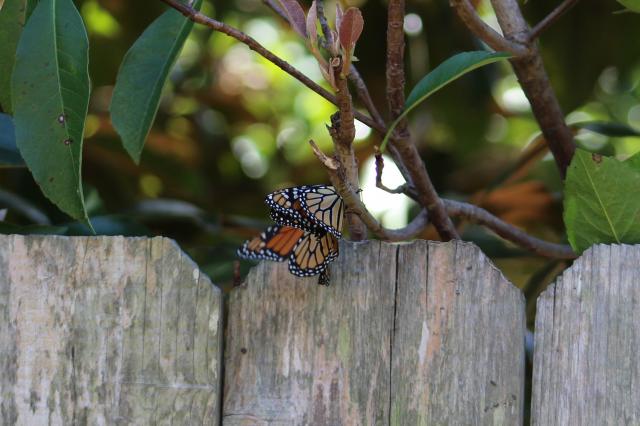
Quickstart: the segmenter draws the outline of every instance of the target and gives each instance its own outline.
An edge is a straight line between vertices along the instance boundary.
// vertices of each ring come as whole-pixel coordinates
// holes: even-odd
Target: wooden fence
[[[525,306],[523,297],[474,245],[462,242],[393,244],[374,242],[341,244],[341,256],[332,266],[332,287],[317,287],[315,278],[295,279],[284,264],[262,263],[228,297],[223,331],[222,295],[172,241],[160,238],[0,236],[0,425],[136,424],[317,425],[519,425],[524,423],[525,389]],[[640,246],[595,246],[538,298],[531,408],[531,423],[537,425],[640,425]]]

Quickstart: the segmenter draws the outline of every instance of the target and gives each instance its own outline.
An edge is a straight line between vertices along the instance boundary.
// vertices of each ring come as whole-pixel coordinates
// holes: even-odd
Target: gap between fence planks
[[[221,294],[173,241],[163,238],[0,236],[0,425],[149,424],[218,424],[221,370]]]
[[[462,242],[436,243],[420,241],[409,244],[391,244],[372,241],[365,243],[341,243],[341,257],[331,267],[333,285],[328,288],[316,286],[317,278],[297,279],[289,274],[284,264],[263,263],[251,271],[244,285],[233,290],[229,298],[223,405],[223,423],[227,425],[276,424],[358,425],[381,424],[401,425],[480,424],[512,425],[522,424],[524,391],[524,300],[520,291],[511,285],[474,245]]]
[[[532,425],[640,425],[640,245],[598,245],[589,249],[552,285],[539,297],[537,307],[533,379]]]

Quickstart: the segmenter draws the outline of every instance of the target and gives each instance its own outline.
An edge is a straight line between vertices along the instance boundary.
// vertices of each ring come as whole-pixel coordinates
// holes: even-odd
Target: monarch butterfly
[[[284,225],[298,227],[312,224],[317,226],[339,238],[343,235],[341,233],[344,217],[344,204],[342,199],[332,186],[322,185],[310,185],[283,189],[272,193],[267,196],[265,202],[274,210],[283,214],[284,222],[275,222]]]
[[[319,285],[329,285],[329,278],[326,271],[327,265],[338,257],[338,241],[332,234],[324,232],[317,234],[297,228],[286,226],[275,225],[269,227],[258,236],[245,242],[238,250],[238,255],[244,258],[257,260],[261,259],[277,261],[283,261],[289,258],[289,271],[296,276],[310,276],[320,274]]]

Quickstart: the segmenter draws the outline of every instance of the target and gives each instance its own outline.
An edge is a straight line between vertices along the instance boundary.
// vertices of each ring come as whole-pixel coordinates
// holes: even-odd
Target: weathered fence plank
[[[8,425],[77,424],[218,424],[219,412],[221,357],[221,293],[171,241],[163,238],[96,237],[92,238],[0,236],[0,423]]]
[[[640,250],[640,246],[612,245],[597,245],[587,251],[551,286],[538,298],[535,337],[532,409],[532,423],[538,425],[640,425]]]
[[[223,407],[223,424],[383,424],[521,424],[524,399],[524,302],[522,294],[507,282],[474,245],[458,242],[442,244],[421,242],[403,245],[374,242],[341,244],[341,257],[332,267],[332,287],[326,288],[315,285],[317,278],[297,279],[289,274],[284,264],[264,263],[253,269],[245,283],[230,294],[225,357],[225,385]]]

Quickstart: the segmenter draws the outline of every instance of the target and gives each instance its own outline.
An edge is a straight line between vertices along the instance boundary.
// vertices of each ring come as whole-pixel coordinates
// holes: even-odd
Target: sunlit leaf
[[[35,8],[36,0],[5,0],[0,11],[0,105],[5,112],[12,113],[11,96],[10,83],[11,85],[11,76],[15,60],[15,55],[18,42],[27,18]]]
[[[300,35],[305,38],[307,37],[306,22],[305,13],[300,5],[297,0],[279,0],[284,10],[293,29]]]
[[[633,244],[640,243],[640,173],[626,163],[578,149],[568,169],[565,183],[564,220],[569,242],[578,255],[595,243],[624,243]]]
[[[500,52],[475,51],[461,53],[449,58],[439,65],[419,81],[410,93],[406,100],[403,112],[392,124],[388,130],[380,149],[384,150],[390,136],[397,125],[407,114],[430,96],[448,84],[475,69],[498,61],[507,59],[511,57],[510,53]]]
[[[44,194],[63,211],[74,218],[88,221],[83,199],[81,173],[83,131],[88,105],[90,89],[88,70],[88,41],[86,32],[79,14],[71,0],[41,0],[25,26],[17,50],[16,61],[11,83],[16,137],[16,143],[27,165]]]
[[[640,137],[640,131],[637,130],[625,124],[612,122],[595,121],[591,122],[584,122],[571,124],[574,127],[584,129],[600,134],[611,137]]]
[[[0,114],[0,167],[13,166],[25,166],[24,162],[17,148],[15,140],[15,130],[12,118],[5,114]]]
[[[193,26],[193,22],[174,9],[167,11],[153,22],[136,41],[126,54],[118,74],[110,107],[111,117],[114,128],[120,136],[125,148],[134,161],[138,164],[145,141],[156,115],[159,105],[161,92],[171,69],[183,45]],[[200,8],[201,0],[193,4],[196,9]]]

